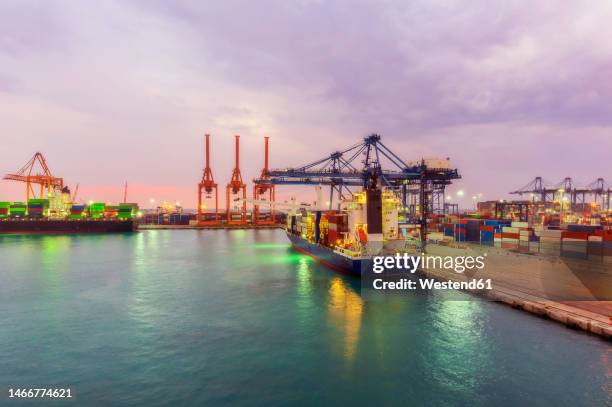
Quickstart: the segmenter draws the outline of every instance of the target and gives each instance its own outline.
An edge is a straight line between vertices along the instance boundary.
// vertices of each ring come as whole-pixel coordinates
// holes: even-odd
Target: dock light
[[[88,203],[90,205],[94,204],[93,203],[93,200],[89,200]]]
[[[458,192],[457,190],[457,196],[461,196],[460,197],[464,196],[464,192],[463,190],[459,190]]]
[[[446,200],[449,201],[451,200],[451,196],[449,194],[447,197],[446,195]]]
[[[178,201],[176,201],[176,206],[180,206],[180,202]]]
[[[154,204],[155,203],[155,199],[153,198],[152,198],[149,200],[151,204]]]

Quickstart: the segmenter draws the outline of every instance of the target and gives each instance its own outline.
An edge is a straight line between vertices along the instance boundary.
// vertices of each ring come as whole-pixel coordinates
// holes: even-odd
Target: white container
[[[528,222],[512,222],[511,225],[512,227],[517,228],[525,228],[529,227],[529,226]]]

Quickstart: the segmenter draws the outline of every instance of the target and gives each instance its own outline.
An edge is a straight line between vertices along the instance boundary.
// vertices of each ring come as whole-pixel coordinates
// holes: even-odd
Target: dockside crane
[[[567,177],[556,183],[548,183],[538,176],[523,187],[509,193],[521,196],[528,194],[531,196],[533,202],[542,203],[542,204],[555,202],[568,201],[573,205],[580,204],[596,203],[600,201],[602,209],[610,211],[610,198],[612,195],[612,188],[607,184],[603,178],[599,178],[583,187],[577,186],[571,177]]]
[[[203,171],[202,179],[198,185],[198,210],[197,221],[199,225],[208,224],[215,224],[219,222],[218,205],[218,187],[214,180],[214,179],[210,165],[210,134],[205,134],[205,167]],[[212,218],[205,219],[207,215],[204,210],[207,209],[205,205],[204,200],[211,199],[214,193],[214,212]],[[206,194],[204,198],[202,196]]]
[[[2,179],[23,182],[26,184],[26,202],[32,197],[37,198],[33,185],[39,185],[39,198],[44,198],[45,190],[49,196],[57,191],[61,193],[64,188],[63,178],[53,176],[48,166],[44,157],[40,152],[36,152],[32,158],[20,169],[15,173],[6,174]]]
[[[264,166],[258,179],[254,180],[253,199],[253,218],[252,220],[254,224],[275,224],[275,208],[274,204],[275,200],[275,185],[268,183],[256,183],[257,180],[267,180],[270,178],[269,171],[269,137],[265,136],[264,139]],[[266,203],[266,199],[269,204],[270,211],[269,215],[269,219],[261,219],[260,208],[260,202]]]
[[[341,199],[347,194],[352,194],[352,187],[370,188],[373,181],[396,191],[401,197],[403,208],[408,208],[409,191],[418,194],[419,210],[418,219],[413,219],[424,225],[431,210],[432,196],[443,193],[445,186],[461,176],[455,168],[437,168],[426,165],[425,160],[410,165],[382,143],[380,135],[372,134],[359,143],[342,150],[334,152],[328,156],[310,163],[297,167],[282,169],[271,169],[268,173],[269,177],[253,181],[259,185],[324,185],[330,188],[329,210],[333,207],[334,193]]]
[[[240,135],[235,135],[235,165],[230,182],[226,185],[226,200],[227,222],[233,224],[247,224],[246,185],[243,181],[240,170],[239,163],[239,145]],[[239,211],[240,219],[234,219],[235,212],[232,207],[233,201],[239,205]],[[231,196],[235,196],[235,199],[231,200]],[[240,193],[242,190],[242,197],[240,197]]]

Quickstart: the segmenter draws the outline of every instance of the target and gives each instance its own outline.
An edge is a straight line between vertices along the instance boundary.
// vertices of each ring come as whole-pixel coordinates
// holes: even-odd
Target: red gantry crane
[[[199,225],[210,224],[215,224],[219,222],[218,211],[218,190],[216,182],[215,184],[210,164],[210,149],[209,142],[210,134],[205,134],[205,166],[202,179],[198,186],[198,212],[197,221]],[[215,204],[213,216],[207,219],[204,210],[207,209],[203,199],[203,193],[207,194],[204,199],[208,200],[212,198],[212,194],[214,194],[214,204]]]
[[[275,185],[262,183],[261,184],[255,183],[253,193],[253,224],[271,224],[275,223],[274,203],[275,199]],[[264,156],[264,167],[259,178],[255,181],[270,180],[269,171],[269,137],[265,136],[264,139],[265,143]],[[259,201],[267,201],[270,203],[270,207],[269,218],[260,218]]]
[[[235,167],[232,174],[232,177],[226,188],[226,199],[227,221],[228,223],[237,224],[247,224],[246,195],[246,185],[243,181],[239,167],[239,143],[240,135],[235,135]],[[232,208],[232,203],[238,203],[239,207],[239,211],[240,219],[234,219],[235,212]],[[232,195],[238,196],[231,201],[230,199]],[[240,191],[242,191],[242,198],[240,198]]]
[[[39,185],[39,198],[43,199],[45,191],[49,193],[56,191],[61,191],[64,187],[63,178],[54,177],[47,166],[45,158],[40,152],[36,152],[35,154],[20,170],[13,174],[6,174],[3,179],[24,182],[26,183],[26,203],[31,197],[36,199],[36,194],[33,185]],[[36,170],[37,164],[39,168]]]

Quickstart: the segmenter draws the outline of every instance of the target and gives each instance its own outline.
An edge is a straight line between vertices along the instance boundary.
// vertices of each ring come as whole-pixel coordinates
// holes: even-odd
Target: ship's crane
[[[275,223],[274,203],[275,201],[275,185],[268,183],[254,183],[253,196],[253,224],[271,224]],[[258,180],[266,180],[270,178],[269,173],[269,137],[265,136],[264,139],[264,166]],[[266,197],[268,202],[270,205],[270,215],[269,219],[260,219],[261,216],[260,211],[260,205],[257,201],[262,201],[265,205]]]
[[[34,189],[33,185],[39,185],[39,197],[44,199],[44,193],[51,194],[56,191],[60,191],[64,188],[63,179],[53,176],[47,165],[44,157],[40,152],[36,152],[32,158],[19,170],[15,173],[5,175],[2,179],[23,182],[26,184],[26,202],[32,197],[36,197],[36,193]]]
[[[210,141],[209,143],[210,134],[205,134],[205,167],[203,171],[202,179],[198,185],[198,210],[197,221],[199,225],[206,224],[217,223],[219,222],[218,209],[218,188],[215,182],[210,165]],[[204,211],[206,208],[204,202],[205,199],[211,199],[214,193],[214,213],[212,219],[205,219],[206,215]],[[205,195],[203,200],[204,193]]]
[[[228,223],[241,224],[246,224],[247,220],[246,216],[247,212],[246,207],[246,185],[243,181],[240,170],[239,163],[239,145],[240,135],[235,135],[235,165],[230,182],[226,185],[226,199],[227,221]],[[233,201],[240,204],[239,213],[240,217],[239,219],[233,219],[235,213],[232,208],[231,196],[237,196]],[[242,202],[240,203],[240,193],[242,190]]]

